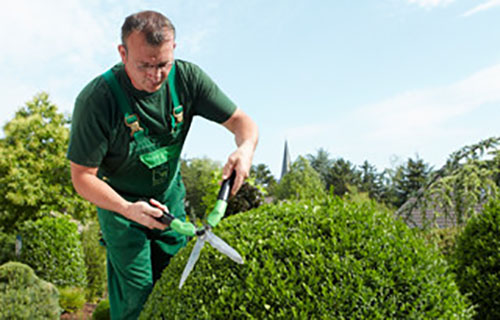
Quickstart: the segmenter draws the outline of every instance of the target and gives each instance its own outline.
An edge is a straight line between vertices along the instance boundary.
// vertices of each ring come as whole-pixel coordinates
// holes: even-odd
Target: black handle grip
[[[153,204],[147,199],[143,198],[141,200],[146,202],[161,210],[163,214],[161,217],[154,217],[155,219],[161,223],[167,225],[168,227],[175,218],[172,214],[169,213],[168,208],[167,210],[163,210],[163,209]]]
[[[167,212],[163,211],[163,215],[160,217],[155,217],[155,219],[164,224],[168,226],[172,223],[171,222],[176,218],[174,216]]]
[[[228,179],[224,180],[222,184],[218,195],[217,200],[220,200],[227,201],[228,199],[236,177],[236,171],[233,171],[231,175]]]

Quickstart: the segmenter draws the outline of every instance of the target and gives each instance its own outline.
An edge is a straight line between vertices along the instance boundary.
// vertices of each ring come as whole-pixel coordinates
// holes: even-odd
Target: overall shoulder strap
[[[125,116],[129,115],[133,112],[126,97],[125,93],[120,85],[117,80],[116,77],[112,71],[112,69],[109,69],[102,75],[105,80],[111,89],[115,98],[117,99],[117,102],[120,109]]]
[[[142,135],[144,134],[144,130],[139,124],[139,119],[137,115],[132,113],[132,109],[124,91],[118,82],[111,68],[102,75],[105,80],[109,86],[113,94],[117,101],[118,105],[120,109],[124,115],[124,119],[125,123],[131,130],[131,136]]]
[[[169,86],[170,94],[172,98],[173,106],[171,117],[171,125],[173,131],[177,125],[178,126],[181,125],[183,121],[183,107],[180,103],[176,90],[175,80],[176,74],[176,66],[175,61],[169,73],[168,78],[168,82]]]

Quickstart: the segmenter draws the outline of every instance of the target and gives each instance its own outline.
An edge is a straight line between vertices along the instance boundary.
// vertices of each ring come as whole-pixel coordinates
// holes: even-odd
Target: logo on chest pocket
[[[165,164],[160,166],[153,169],[152,170],[152,182],[153,186],[156,186],[164,183],[168,181],[169,170],[168,165]]]

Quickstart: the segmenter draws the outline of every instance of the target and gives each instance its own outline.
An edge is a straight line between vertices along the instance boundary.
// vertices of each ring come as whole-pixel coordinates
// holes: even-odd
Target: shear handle
[[[236,171],[233,171],[231,175],[228,179],[224,180],[222,184],[218,195],[217,200],[227,201],[228,199],[236,177]]]

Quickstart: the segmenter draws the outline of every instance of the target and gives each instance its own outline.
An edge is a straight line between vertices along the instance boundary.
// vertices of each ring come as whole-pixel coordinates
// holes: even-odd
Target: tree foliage
[[[329,175],[329,171],[334,161],[330,159],[329,154],[325,149],[321,148],[317,150],[317,155],[308,154],[306,157],[310,163],[311,167],[315,169],[318,173],[320,175],[321,179],[325,186],[327,185]]]
[[[186,189],[186,209],[190,214],[191,221],[203,220],[212,209],[215,204],[220,187],[222,168],[220,164],[207,158],[195,158],[188,160],[184,160],[181,168]],[[228,204],[225,216],[249,210],[260,206],[263,202],[264,192],[263,187],[255,182],[255,178],[251,176],[242,186],[236,195],[230,198]],[[260,166],[261,173],[265,173],[265,167]],[[274,181],[267,177],[271,184]],[[262,174],[261,178],[265,178],[266,176]]]
[[[332,188],[335,195],[342,196],[349,192],[349,186],[358,186],[360,181],[360,173],[356,170],[356,166],[349,161],[342,158],[337,159],[333,160],[332,164],[327,174],[326,181],[326,187],[328,191]]]
[[[392,180],[392,185],[395,195],[393,204],[397,209],[402,205],[414,194],[424,187],[428,180],[430,175],[431,169],[428,163],[425,163],[424,160],[417,156],[416,159],[408,158],[407,162],[397,168]]]
[[[257,165],[252,165],[250,172],[250,177],[254,179],[255,180],[255,184],[263,186],[268,192],[270,188],[274,187],[276,183],[276,179],[275,179],[267,165],[262,163]]]
[[[324,197],[326,193],[320,176],[311,166],[309,162],[306,158],[299,156],[297,160],[293,162],[290,170],[281,180],[274,190],[275,196],[278,200],[291,199],[316,199]]]
[[[221,165],[220,163],[207,158],[194,158],[187,160],[182,160],[181,165],[181,171],[184,184],[186,188],[186,202],[185,206],[191,220],[202,219],[209,209],[203,201],[203,197],[209,192],[213,191],[214,187],[213,185],[214,175],[220,175],[221,169]]]
[[[405,217],[410,223],[412,214],[416,209],[424,212],[428,209],[434,210],[437,214],[428,219],[427,225],[432,224],[434,219],[441,214],[458,224],[462,224],[471,216],[477,212],[488,199],[496,197],[499,193],[497,181],[499,175],[500,155],[496,147],[500,144],[500,137],[493,137],[481,141],[475,144],[466,146],[451,154],[444,166],[438,170],[431,173],[430,177],[424,185],[411,195],[413,201],[405,203],[397,212],[400,216]]]
[[[8,229],[16,228],[22,221],[39,218],[45,213],[56,211],[70,215],[79,220],[86,220],[95,211],[89,203],[78,196],[72,185],[69,162],[66,157],[69,135],[69,119],[57,111],[57,106],[51,103],[46,93],[41,93],[36,96],[17,112],[13,120],[7,123],[4,128],[5,138],[0,140],[0,193],[4,197],[0,204],[0,224]]]

